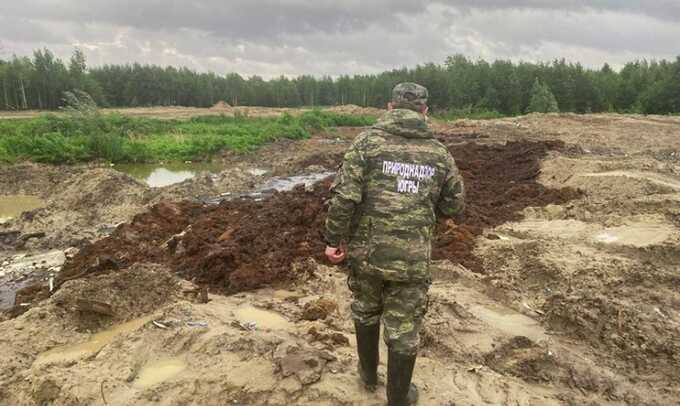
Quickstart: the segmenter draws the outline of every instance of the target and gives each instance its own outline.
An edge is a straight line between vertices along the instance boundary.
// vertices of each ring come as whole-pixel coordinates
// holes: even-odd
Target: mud
[[[230,293],[250,289],[296,277],[296,272],[305,272],[304,267],[298,269],[289,265],[310,257],[320,260],[324,245],[322,237],[330,179],[309,188],[301,185],[289,192],[277,192],[261,201],[250,199],[224,200],[217,206],[208,206],[195,203],[161,203],[138,215],[129,223],[121,225],[110,236],[85,247],[72,259],[67,261],[57,278],[57,286],[66,281],[112,270],[124,269],[137,262],[152,262],[166,265],[181,276],[200,285],[209,286],[212,292]],[[462,225],[456,225],[449,221],[440,225],[433,256],[437,259],[451,259],[477,272],[483,272],[482,261],[472,253],[478,237],[487,228],[521,218],[521,210],[530,206],[541,206],[552,203],[560,204],[578,197],[579,193],[570,189],[550,190],[536,182],[540,161],[550,148],[558,148],[559,144],[518,142],[500,146],[481,146],[473,144],[452,147],[469,189],[467,215]]]
[[[147,319],[137,319],[138,312],[128,314],[126,320],[103,326],[102,335],[74,332],[71,327],[80,318],[78,312],[65,313],[52,297],[16,319],[5,322],[3,329],[14,332],[0,357],[5,367],[0,372],[0,401],[15,405],[55,404],[92,405],[160,404],[177,405],[193,404],[222,405],[226,399],[229,403],[275,405],[332,405],[343,404],[382,405],[385,401],[386,348],[381,344],[378,391],[372,394],[363,390],[356,375],[356,360],[345,275],[325,266],[310,264],[312,272],[286,286],[286,292],[265,289],[229,296],[211,295],[208,304],[199,304],[174,297],[165,302],[144,301]],[[461,268],[458,282],[442,281],[434,283],[421,356],[416,367],[415,381],[419,386],[423,405],[462,404],[597,405],[671,405],[672,395],[657,393],[623,379],[613,371],[600,365],[603,355],[555,335],[540,341],[518,337],[478,318],[470,311],[487,307],[500,314],[517,317],[517,313],[478,293],[477,275]],[[323,321],[299,320],[306,304],[318,300],[320,291],[341,305]],[[87,345],[106,335],[106,345],[77,354],[71,350],[69,360],[48,359],[58,352]],[[97,277],[65,283],[58,295],[79,296],[77,283],[86,282],[96,286]],[[151,277],[140,285],[155,290]],[[255,329],[243,329],[245,323],[256,321]],[[476,348],[482,336],[489,347]],[[189,322],[201,322],[204,327],[190,327]],[[440,263],[440,267],[456,269],[452,264]],[[111,273],[103,280],[109,280],[117,274]]]
[[[319,233],[322,229],[325,211],[324,202],[329,185],[327,181],[318,185],[310,192],[301,187],[289,192],[276,193],[262,202],[248,199],[225,201],[216,206],[185,202],[180,204],[162,203],[152,207],[150,211],[136,216],[131,223],[119,226],[111,236],[83,248],[79,254],[66,264],[58,277],[58,282],[108,270],[123,269],[139,261],[167,264],[184,277],[201,285],[208,285],[213,291],[233,292],[256,287],[286,278],[290,271],[290,263],[309,257],[316,257],[323,252],[323,243]]]
[[[433,259],[452,259],[477,272],[484,272],[483,265],[478,257],[472,255],[476,238],[486,230],[507,222],[519,220],[523,217],[522,210],[528,207],[541,207],[551,204],[559,205],[583,196],[578,190],[569,188],[549,189],[536,181],[541,171],[540,163],[550,150],[559,150],[565,146],[559,142],[509,142],[504,145],[480,145],[473,143],[449,146],[449,148],[465,180],[468,205],[465,214],[465,218],[460,226],[447,222],[440,224],[437,238],[433,247]],[[447,145],[450,140],[442,139]]]

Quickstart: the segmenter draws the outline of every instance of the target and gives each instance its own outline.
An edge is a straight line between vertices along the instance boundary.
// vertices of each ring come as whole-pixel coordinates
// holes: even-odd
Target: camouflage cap
[[[418,110],[421,106],[426,104],[429,95],[427,88],[424,87],[415,83],[408,82],[400,83],[395,86],[392,92],[392,101],[396,108],[406,108]]]

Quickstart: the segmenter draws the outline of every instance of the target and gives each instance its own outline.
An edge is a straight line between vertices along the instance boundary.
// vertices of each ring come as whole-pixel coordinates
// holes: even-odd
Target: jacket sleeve
[[[337,248],[341,241],[347,241],[349,237],[349,229],[357,206],[362,202],[363,188],[366,165],[364,152],[361,147],[364,137],[359,136],[346,152],[342,165],[338,171],[336,178],[331,188],[331,197],[329,209],[325,225],[325,238],[328,245]]]
[[[458,169],[452,156],[449,153],[447,163],[448,171],[440,196],[437,206],[438,211],[443,215],[447,217],[454,217],[461,218],[465,208],[465,191],[463,179]]]

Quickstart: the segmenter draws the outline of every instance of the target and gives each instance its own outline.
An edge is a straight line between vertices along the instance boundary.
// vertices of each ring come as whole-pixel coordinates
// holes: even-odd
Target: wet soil
[[[185,278],[208,287],[215,292],[230,293],[254,288],[295,277],[295,271],[304,272],[304,268],[291,268],[290,264],[312,257],[319,260],[324,248],[322,236],[330,178],[310,188],[300,186],[289,192],[276,193],[262,200],[249,198],[224,201],[216,206],[188,202],[176,203],[163,202],[136,216],[131,222],[118,226],[112,235],[85,247],[73,258],[67,262],[57,278],[57,286],[65,281],[113,270],[124,269],[138,262],[152,262],[166,265]],[[460,263],[476,272],[483,272],[483,263],[473,253],[476,237],[482,234],[484,229],[521,218],[521,211],[528,206],[542,206],[553,203],[561,204],[581,196],[577,191],[567,188],[555,190],[547,189],[536,181],[540,161],[550,149],[559,149],[560,143],[513,142],[502,146],[483,146],[470,143],[450,147],[464,176],[469,192],[467,213],[462,223],[442,222],[435,242],[434,257]]]
[[[380,344],[379,388],[374,394],[363,390],[356,374],[356,353],[345,276],[331,267],[310,263],[311,272],[286,285],[286,291],[267,288],[228,296],[210,295],[208,303],[202,304],[176,296],[188,290],[190,283],[177,292],[171,275],[142,264],[124,274],[115,273],[66,282],[58,293],[18,318],[4,322],[2,330],[12,332],[0,357],[5,367],[0,372],[0,402],[16,405],[67,404],[75,405],[186,404],[224,405],[224,398],[233,404],[292,405],[385,405],[386,348]],[[414,379],[420,389],[422,405],[471,405],[501,404],[538,405],[672,405],[672,396],[629,381],[601,364],[605,356],[567,338],[551,335],[539,324],[514,326],[513,322],[527,317],[479,293],[478,275],[445,261],[436,266],[460,273],[457,281],[438,281],[433,284],[421,351]],[[80,297],[99,285],[106,292],[114,280],[156,293],[170,288],[169,294],[161,297],[135,292],[141,312],[135,307],[118,306],[121,317],[92,334],[72,329],[85,314],[59,303],[72,297]],[[305,316],[311,304],[331,300],[339,305],[322,320],[310,320]],[[125,294],[123,305],[133,298]],[[113,292],[124,293],[119,287]]]
[[[474,143],[452,145],[448,147],[465,179],[467,207],[462,224],[457,225],[450,222],[440,223],[433,249],[433,259],[449,259],[460,263],[476,272],[485,272],[480,258],[472,254],[476,237],[482,235],[485,229],[490,229],[507,222],[520,220],[523,216],[522,210],[528,207],[541,207],[551,204],[562,204],[583,196],[577,189],[567,188],[547,188],[536,181],[541,171],[540,163],[549,151],[561,150],[565,146],[560,142],[532,142],[520,141],[499,145],[481,145]],[[442,139],[446,144],[452,141]]]

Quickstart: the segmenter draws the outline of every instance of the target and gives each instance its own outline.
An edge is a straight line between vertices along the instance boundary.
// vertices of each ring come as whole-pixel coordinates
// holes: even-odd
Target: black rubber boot
[[[355,327],[357,343],[357,348],[359,359],[358,369],[362,381],[368,390],[375,391],[378,383],[377,373],[377,369],[379,361],[379,346],[380,324],[365,326],[355,322]]]
[[[417,404],[419,395],[417,388],[411,381],[416,358],[416,355],[410,355],[402,354],[389,350],[387,382],[387,390],[388,406],[407,406]]]

